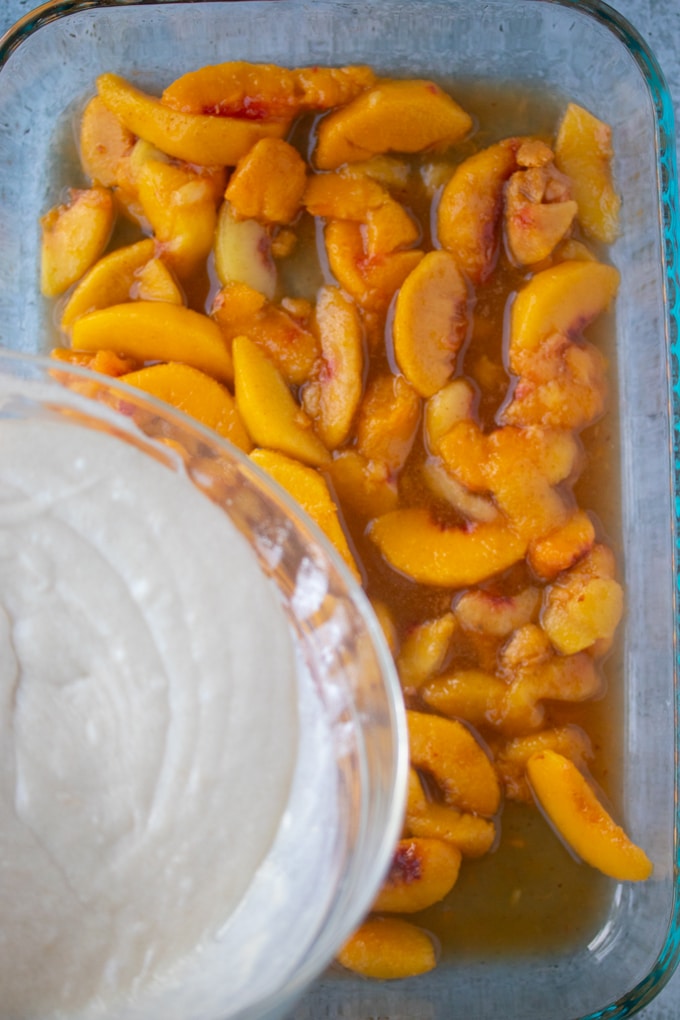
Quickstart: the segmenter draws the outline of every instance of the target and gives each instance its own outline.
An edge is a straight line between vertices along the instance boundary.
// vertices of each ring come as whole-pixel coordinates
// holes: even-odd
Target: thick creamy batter
[[[123,1015],[126,1004],[143,1003],[172,971],[210,946],[242,898],[274,841],[287,801],[295,763],[298,727],[292,642],[276,592],[260,571],[249,547],[225,515],[183,478],[126,442],[68,421],[9,420],[0,421],[0,1019],[23,1020],[57,1016]]]

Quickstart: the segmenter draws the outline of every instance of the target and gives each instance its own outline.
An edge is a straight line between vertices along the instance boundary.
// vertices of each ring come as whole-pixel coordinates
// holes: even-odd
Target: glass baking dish
[[[464,82],[466,89],[517,87],[583,104],[614,128],[616,182],[623,199],[621,234],[609,253],[623,277],[616,309],[616,377],[621,439],[616,445],[627,613],[616,681],[623,689],[617,788],[605,790],[615,800],[630,834],[644,845],[655,864],[654,878],[643,884],[606,884],[604,909],[596,931],[579,943],[522,953],[473,951],[454,961],[446,959],[428,976],[394,983],[366,982],[334,967],[310,989],[292,1014],[295,1019],[394,1020],[565,1020],[628,1017],[650,1001],[673,973],[680,946],[678,907],[678,754],[677,619],[678,397],[678,196],[671,100],[656,61],[636,32],[605,4],[589,0],[363,0],[361,4],[320,0],[236,0],[232,2],[73,2],[44,4],[0,41],[0,340],[15,350],[46,352],[54,342],[54,326],[38,288],[39,214],[54,203],[75,174],[75,146],[67,127],[93,89],[95,76],[107,69],[132,77],[143,89],[158,90],[187,69],[233,59],[299,64],[369,63],[382,72]]]

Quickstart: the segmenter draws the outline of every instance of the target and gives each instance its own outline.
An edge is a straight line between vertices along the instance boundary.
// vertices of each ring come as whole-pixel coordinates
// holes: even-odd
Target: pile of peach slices
[[[344,966],[372,977],[392,978],[421,973],[436,965],[433,939],[411,916],[450,895],[464,859],[488,854],[497,845],[503,800],[535,801],[564,841],[585,861],[617,880],[645,880],[652,865],[606,810],[587,769],[593,753],[589,735],[569,716],[570,706],[604,695],[603,664],[624,609],[615,559],[596,518],[578,503],[573,489],[588,457],[588,429],[607,412],[607,362],[597,343],[583,337],[592,322],[606,323],[620,277],[602,254],[618,233],[619,200],[613,184],[611,130],[587,111],[570,103],[551,138],[530,133],[481,144],[473,118],[433,80],[380,78],[368,67],[296,68],[234,62],[185,73],[155,99],[115,74],[103,74],[79,121],[80,158],[87,183],[42,218],[42,291],[54,300],[61,338],[52,356],[116,377],[187,412],[235,444],[295,497],[329,537],[371,599],[395,659],[408,714],[411,770],[403,837],[373,912],[339,955]]]

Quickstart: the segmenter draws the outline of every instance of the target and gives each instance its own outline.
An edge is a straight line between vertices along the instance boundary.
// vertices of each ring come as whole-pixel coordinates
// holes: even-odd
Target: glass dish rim
[[[656,173],[659,201],[662,272],[661,279],[665,310],[664,330],[668,361],[666,398],[673,437],[668,437],[673,457],[672,482],[673,509],[672,518],[673,566],[675,585],[673,596],[673,658],[675,678],[673,708],[675,725],[674,764],[675,810],[672,902],[665,941],[647,975],[621,997],[604,1008],[584,1015],[580,1020],[609,1020],[631,1016],[650,1003],[667,983],[680,962],[680,582],[680,200],[676,148],[676,127],[672,97],[664,74],[652,50],[628,19],[603,0],[526,0],[539,4],[572,10],[577,16],[591,19],[606,28],[627,50],[643,80],[653,108],[656,157]],[[230,3],[248,4],[254,0],[47,0],[23,16],[0,37],[0,74],[13,53],[39,29],[73,14],[106,9],[220,3],[225,6]],[[513,0],[493,0],[495,6],[513,8]],[[277,3],[294,5],[297,0],[259,0],[270,5]],[[414,6],[427,5],[428,0],[411,0]],[[393,0],[380,0],[383,6],[388,6]],[[339,0],[328,0],[329,4],[339,4]],[[453,0],[453,7],[465,0]]]

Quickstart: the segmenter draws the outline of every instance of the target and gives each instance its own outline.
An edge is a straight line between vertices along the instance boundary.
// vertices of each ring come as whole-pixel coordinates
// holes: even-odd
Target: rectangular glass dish
[[[383,73],[463,82],[466,90],[506,87],[578,102],[613,127],[616,180],[622,199],[621,234],[607,254],[623,276],[616,307],[616,388],[620,438],[614,447],[620,484],[621,555],[627,604],[617,682],[623,685],[618,762],[611,763],[621,789],[609,791],[631,837],[643,845],[654,863],[653,879],[641,884],[607,882],[598,929],[579,943],[519,953],[474,951],[455,962],[445,959],[429,976],[392,983],[364,981],[334,967],[308,991],[292,1014],[295,1019],[392,1020],[574,1020],[630,1016],[652,999],[674,970],[680,948],[678,888],[678,806],[677,545],[680,367],[678,363],[678,192],[672,105],[656,62],[636,33],[607,6],[588,0],[365,0],[360,4],[322,0],[199,0],[193,3],[72,0],[43,6],[0,40],[0,344],[16,350],[45,353],[56,343],[51,307],[39,296],[39,217],[75,179],[76,151],[68,126],[93,91],[96,75],[111,70],[156,93],[181,73],[208,64],[237,59],[295,65],[366,63]]]

